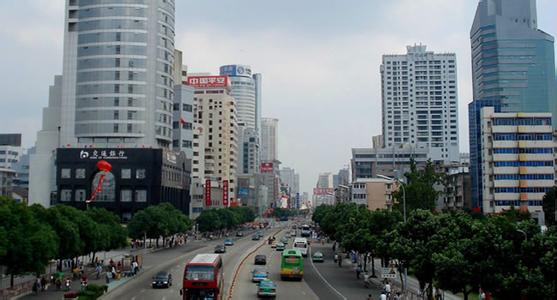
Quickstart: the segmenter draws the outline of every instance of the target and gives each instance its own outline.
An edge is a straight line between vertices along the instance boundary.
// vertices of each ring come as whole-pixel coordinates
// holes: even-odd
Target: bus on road
[[[296,249],[288,249],[282,252],[280,274],[282,280],[293,279],[302,280],[303,275],[304,271],[304,260],[300,251]]]
[[[306,257],[308,252],[309,245],[307,240],[306,238],[302,238],[296,237],[293,244],[293,248],[300,251],[303,256]]]
[[[224,292],[223,268],[222,257],[218,254],[198,254],[185,266],[183,281],[183,287],[180,293],[183,297],[183,300],[221,300]]]

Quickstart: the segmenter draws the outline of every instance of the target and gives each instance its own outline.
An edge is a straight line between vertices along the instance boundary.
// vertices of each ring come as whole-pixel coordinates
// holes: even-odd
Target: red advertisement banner
[[[222,203],[223,201],[223,206],[228,207],[229,200],[228,195],[229,188],[228,181],[229,180],[223,180],[222,187],[223,185],[223,196]]]
[[[212,205],[211,200],[211,180],[207,179],[205,182],[205,191],[204,195],[205,205],[206,207],[210,207]]]

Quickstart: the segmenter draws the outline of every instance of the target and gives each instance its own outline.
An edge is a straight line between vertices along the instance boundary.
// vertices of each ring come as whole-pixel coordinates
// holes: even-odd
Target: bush
[[[104,294],[104,293],[107,289],[107,285],[99,285],[91,284],[86,287],[83,291],[79,292],[79,300],[93,300],[97,299]]]

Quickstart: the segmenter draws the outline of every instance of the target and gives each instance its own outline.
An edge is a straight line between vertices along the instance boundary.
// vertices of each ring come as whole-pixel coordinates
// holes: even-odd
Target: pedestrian
[[[332,248],[333,252],[337,251],[336,250],[336,242],[334,242]]]
[[[373,298],[371,294],[368,294],[367,300],[373,300]]]
[[[381,294],[379,299],[382,300],[387,300],[387,296],[385,292],[383,291]]]
[[[102,266],[98,263],[96,267],[96,279],[99,279],[102,271]]]
[[[334,256],[334,262],[336,263],[338,259],[338,254],[335,253]]]
[[[107,285],[110,283],[110,275],[108,275],[112,273],[107,272],[105,275],[105,281]]]
[[[41,290],[44,291],[46,290],[47,286],[47,281],[44,275],[43,275],[40,280],[41,286]]]
[[[389,296],[391,293],[391,286],[389,282],[390,281],[387,281],[384,286],[384,289],[387,295]]]
[[[357,279],[360,279],[360,275],[362,271],[362,267],[361,264],[357,264],[359,265],[356,268],[356,275]]]

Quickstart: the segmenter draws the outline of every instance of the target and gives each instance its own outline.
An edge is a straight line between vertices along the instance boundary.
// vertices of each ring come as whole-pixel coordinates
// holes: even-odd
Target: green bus
[[[282,252],[281,263],[280,275],[282,280],[291,279],[302,280],[303,275],[304,271],[304,260],[301,251],[296,249],[288,249]]]

